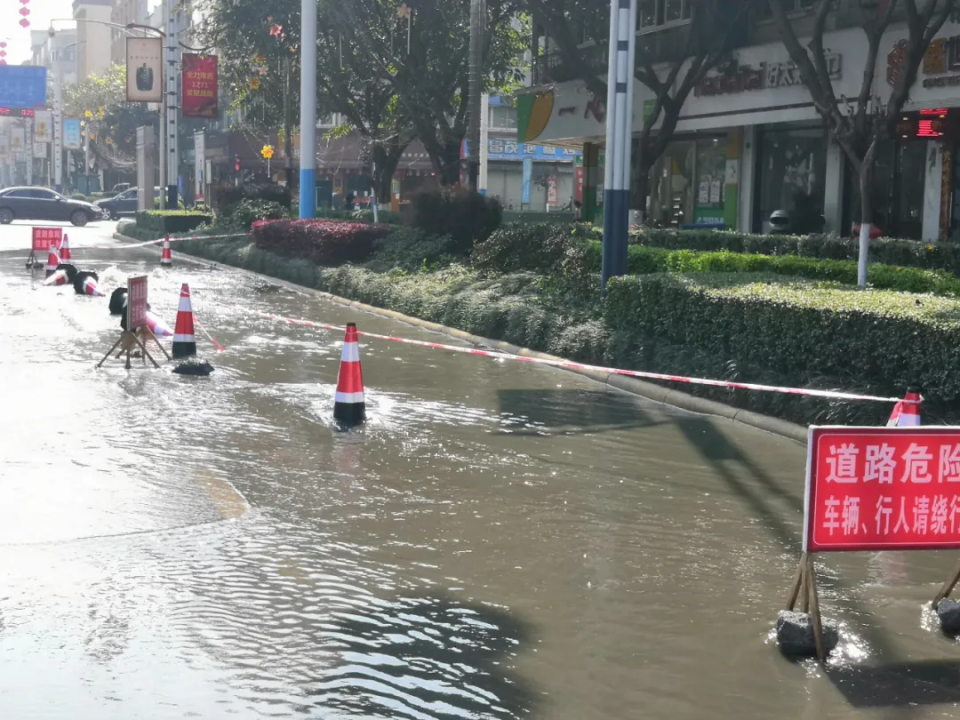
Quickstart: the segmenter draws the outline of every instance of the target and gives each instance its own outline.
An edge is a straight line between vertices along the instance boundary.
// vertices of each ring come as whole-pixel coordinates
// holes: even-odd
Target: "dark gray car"
[[[36,187],[13,187],[0,191],[0,224],[9,224],[15,219],[71,222],[74,226],[83,226],[102,217],[100,210],[91,203],[69,199],[52,190]]]
[[[99,201],[95,205],[105,214],[112,219],[117,219],[123,216],[132,216],[137,212],[138,200],[138,188],[134,187],[126,190],[113,198]],[[154,187],[154,197],[155,201],[160,197],[160,187]]]

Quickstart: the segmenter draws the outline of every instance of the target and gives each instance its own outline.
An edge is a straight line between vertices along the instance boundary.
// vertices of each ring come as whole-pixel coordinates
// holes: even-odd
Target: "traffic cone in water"
[[[49,247],[47,263],[45,269],[45,276],[49,278],[51,276],[56,272],[57,268],[60,264],[60,260],[57,253],[56,243],[51,240]]]
[[[74,281],[74,289],[77,294],[99,297],[105,296],[98,286],[98,275],[94,272],[86,271],[82,271],[76,274]]]
[[[160,262],[161,266],[172,266],[172,258],[171,253],[169,236],[167,235],[164,239],[162,249],[162,254]]]
[[[74,266],[70,264],[60,264],[53,274],[46,278],[43,284],[46,286],[57,286],[72,283],[76,276],[77,272]]]
[[[365,422],[365,401],[361,365],[360,361],[357,329],[355,323],[347,324],[335,396],[334,419],[344,425],[352,426],[359,425]]]
[[[155,336],[160,337],[167,337],[174,336],[174,332],[165,322],[148,310],[146,314],[146,325]]]
[[[922,398],[919,393],[913,390],[908,390],[903,400],[896,403],[887,424],[887,427],[902,427],[921,426],[920,409],[920,405]]]
[[[64,234],[60,245],[59,254],[61,262],[70,262],[72,259],[69,243],[69,239],[67,234]]]
[[[172,357],[175,359],[196,356],[196,344],[194,330],[194,320],[192,310],[189,287],[185,282],[182,286],[173,338],[172,351]]]

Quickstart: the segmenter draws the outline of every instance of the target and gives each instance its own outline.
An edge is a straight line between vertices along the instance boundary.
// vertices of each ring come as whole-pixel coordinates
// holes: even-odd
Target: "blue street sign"
[[[0,65],[0,107],[19,108],[34,108],[47,105],[47,71],[45,67],[35,66]]]

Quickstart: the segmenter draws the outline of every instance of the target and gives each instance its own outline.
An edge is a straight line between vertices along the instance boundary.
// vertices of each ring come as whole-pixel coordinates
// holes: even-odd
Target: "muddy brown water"
[[[926,606],[955,559],[946,553],[828,556],[820,563],[823,610],[842,621],[844,641],[826,670],[781,658],[769,636],[799,558],[805,449],[776,436],[647,402],[560,371],[372,341],[360,343],[371,420],[361,432],[339,433],[330,420],[341,336],[267,321],[249,312],[259,310],[422,339],[438,336],[277,287],[260,287],[233,271],[184,265],[161,271],[153,255],[79,250],[82,265],[97,268],[108,291],[131,272],[149,272],[151,304],[172,326],[180,281],[190,282],[198,318],[228,350],[220,355],[198,338],[217,371],[207,380],[109,363],[101,372],[93,369],[120,329],[101,301],[41,286],[12,251],[0,252],[0,397],[3,401],[0,525],[0,715],[4,720],[263,717],[370,718],[946,718],[960,715],[960,643],[941,637]]]

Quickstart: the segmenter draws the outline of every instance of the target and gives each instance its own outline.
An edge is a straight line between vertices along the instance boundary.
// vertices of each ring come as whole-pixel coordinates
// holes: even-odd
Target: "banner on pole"
[[[127,285],[127,331],[132,332],[147,323],[147,275],[129,277]]]
[[[128,37],[126,44],[126,102],[151,102],[158,103],[163,100],[162,81],[162,39],[158,37],[138,38]]]
[[[43,142],[34,142],[33,147],[33,158],[46,159],[48,156],[48,145]]]
[[[927,427],[900,428],[812,427],[809,434],[805,514],[804,547],[805,552],[960,549],[960,427]]]
[[[34,227],[32,230],[32,251],[35,253],[47,253],[53,244],[56,250],[59,248],[62,238],[62,228],[54,228]]]
[[[11,130],[11,151],[15,153],[24,153],[26,145],[25,136],[25,128],[21,127],[13,127]]]
[[[218,56],[191,53],[183,53],[182,58],[182,117],[216,119],[218,115]]]
[[[34,141],[40,143],[48,143],[52,142],[52,111],[37,111],[34,117]]]
[[[63,148],[70,150],[78,150],[82,148],[81,133],[81,123],[79,118],[64,117],[63,122]]]

